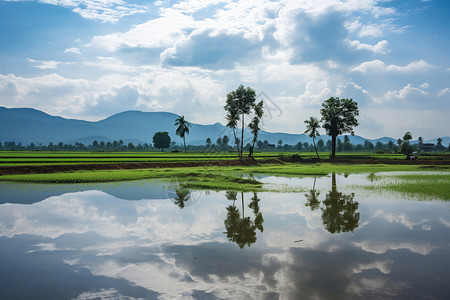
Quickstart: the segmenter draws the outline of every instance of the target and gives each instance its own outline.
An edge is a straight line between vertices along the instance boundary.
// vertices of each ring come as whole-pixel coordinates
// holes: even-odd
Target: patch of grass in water
[[[400,175],[386,176],[386,178],[391,180],[387,182],[384,179],[382,184],[364,187],[369,190],[376,190],[380,189],[390,191],[401,193],[407,195],[417,196],[421,199],[439,199],[449,201],[450,199],[450,174],[404,174]]]

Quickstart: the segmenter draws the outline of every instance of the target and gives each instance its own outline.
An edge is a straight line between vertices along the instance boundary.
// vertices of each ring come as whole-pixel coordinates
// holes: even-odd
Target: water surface
[[[450,275],[450,204],[443,201],[417,201],[412,197],[384,192],[374,192],[358,189],[354,185],[370,184],[370,175],[334,175],[324,177],[286,178],[263,176],[259,179],[268,184],[304,187],[305,193],[243,193],[183,190],[160,182],[145,181],[92,185],[30,185],[1,183],[0,226],[0,299],[180,299],[362,299],[446,299],[450,293],[448,282]]]

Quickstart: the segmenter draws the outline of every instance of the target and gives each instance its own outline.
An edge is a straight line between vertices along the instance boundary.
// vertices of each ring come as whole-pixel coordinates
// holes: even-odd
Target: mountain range
[[[155,112],[127,111],[116,114],[102,120],[93,122],[89,121],[70,119],[50,115],[41,111],[30,108],[10,108],[0,107],[0,142],[8,141],[27,145],[31,143],[40,144],[57,143],[61,142],[72,144],[79,142],[87,145],[95,140],[109,142],[122,140],[126,143],[131,142],[135,144],[152,143],[152,136],[159,131],[167,131],[172,140],[178,144],[182,144],[182,139],[175,135],[175,129],[174,122],[178,115],[167,112]],[[232,140],[233,133],[230,129],[219,123],[206,125],[191,123],[190,134],[186,136],[186,143],[193,145],[204,145],[208,137],[214,144],[219,137],[226,135]],[[259,135],[259,140],[266,140],[272,144],[277,144],[280,139],[283,144],[295,145],[299,142],[312,142],[311,138],[304,134],[273,133],[262,130]],[[391,141],[396,142],[395,138],[385,137],[374,139],[367,139],[357,135],[349,136],[351,144],[363,144],[365,140],[375,143],[379,141],[385,143]],[[244,138],[245,143],[250,142],[251,136],[247,129]],[[450,137],[443,137],[443,145],[448,145]],[[321,137],[325,142],[331,138],[325,135]],[[424,141],[434,143],[436,139]]]

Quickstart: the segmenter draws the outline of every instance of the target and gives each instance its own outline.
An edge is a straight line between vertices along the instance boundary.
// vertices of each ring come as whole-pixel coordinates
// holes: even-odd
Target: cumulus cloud
[[[428,92],[427,92],[420,88],[413,87],[412,84],[407,84],[406,86],[401,89],[386,92],[379,100],[381,100],[381,102],[388,101],[395,99],[407,99],[412,96],[416,96],[414,97],[428,95]]]
[[[66,53],[81,54],[80,49],[75,47],[70,47],[72,48],[67,48],[63,51]]]
[[[358,50],[367,50],[375,53],[386,54],[390,52],[391,51],[387,48],[388,44],[387,40],[383,40],[374,45],[366,44],[356,40],[353,41],[349,41],[350,45]]]
[[[379,37],[383,35],[383,33],[379,26],[372,24],[363,26],[362,27],[359,31],[358,34],[359,37]]]
[[[29,58],[27,58],[27,60],[28,62],[38,64],[35,67],[42,70],[53,69],[57,69],[58,65],[63,64],[62,62],[52,61],[42,61]]]
[[[405,66],[391,65],[386,65],[383,61],[379,60],[372,60],[374,61],[363,62],[358,66],[353,68],[352,71],[365,73],[370,72],[398,72],[403,73],[414,72],[425,71],[431,68],[432,66],[423,60],[413,62]]]
[[[232,68],[236,62],[249,60],[254,61],[261,56],[261,46],[259,41],[254,41],[246,39],[242,33],[234,34],[226,34],[224,33],[213,35],[209,32],[202,32],[204,33],[194,34],[187,39],[176,44],[173,48],[169,48],[161,54],[161,60],[164,65],[186,66],[201,66],[207,68]]]
[[[63,6],[64,7],[72,8],[73,12],[77,13],[82,17],[86,19],[98,20],[104,22],[110,22],[114,23],[118,21],[123,17],[139,13],[144,13],[146,10],[145,6],[128,3],[127,1],[117,0],[111,0],[107,1],[101,0],[39,0],[39,2],[47,4]]]

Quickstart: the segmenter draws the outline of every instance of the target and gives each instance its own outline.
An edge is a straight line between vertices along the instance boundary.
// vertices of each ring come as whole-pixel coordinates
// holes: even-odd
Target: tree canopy
[[[245,88],[241,84],[236,90],[228,93],[227,95],[226,104],[224,108],[227,112],[227,126],[231,128],[235,129],[239,120],[242,122],[241,131],[241,136],[240,157],[242,157],[244,134],[245,121],[244,120],[245,115],[250,113],[252,108],[255,104],[256,98],[256,94],[255,90],[249,87]]]
[[[326,131],[326,133],[332,137],[332,152],[331,157],[334,158],[336,150],[336,137],[345,133],[349,133],[354,136],[354,132],[353,128],[359,124],[356,118],[359,114],[358,104],[351,99],[335,97],[331,97],[322,104],[321,114],[322,116],[321,120]]]
[[[171,140],[170,135],[169,137],[168,132],[156,132],[153,137],[153,143],[155,147],[161,149],[162,152],[164,148],[168,148],[170,146]]]

